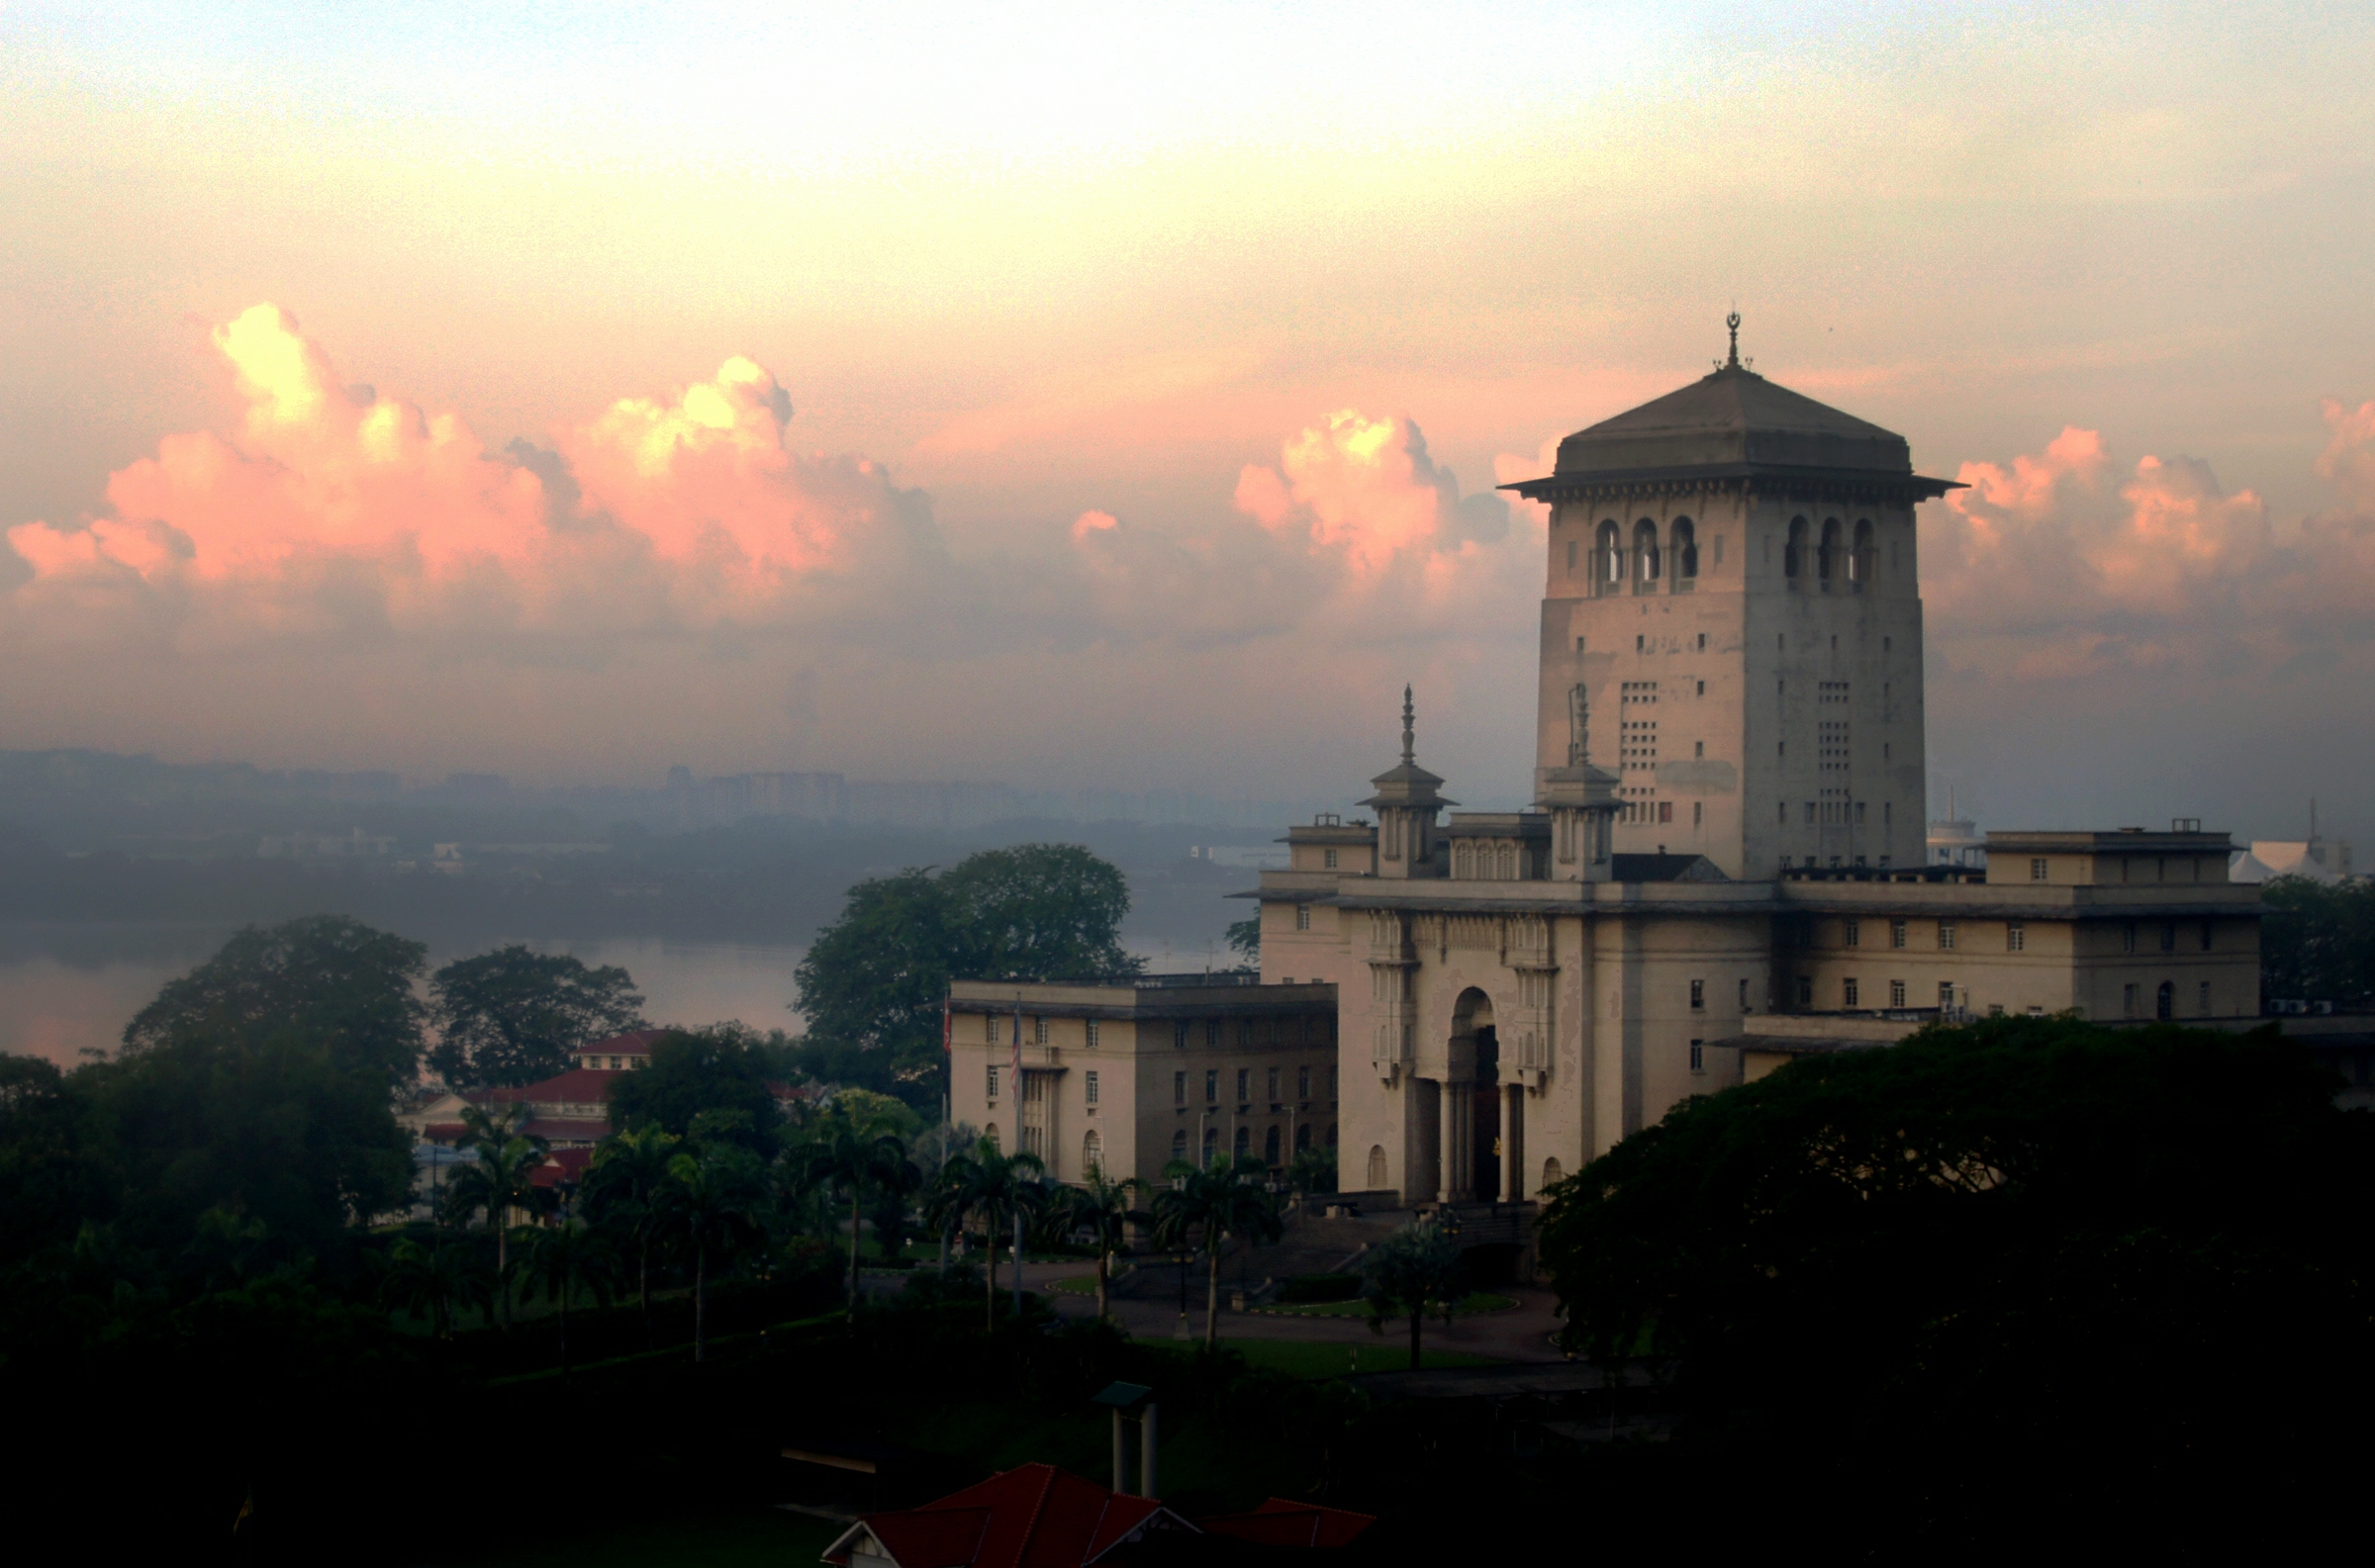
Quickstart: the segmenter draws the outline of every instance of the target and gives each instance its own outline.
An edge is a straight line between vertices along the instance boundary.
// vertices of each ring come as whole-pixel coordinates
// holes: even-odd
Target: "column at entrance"
[[[1440,1079],[1437,1084],[1439,1131],[1436,1150],[1438,1202],[1448,1203],[1455,1200],[1454,1185],[1458,1168],[1459,1126],[1457,1085]]]
[[[1499,1195],[1503,1202],[1523,1201],[1522,1173],[1525,1168],[1522,1152],[1524,1089],[1522,1085],[1512,1083],[1498,1090],[1503,1096],[1500,1141],[1500,1174]]]

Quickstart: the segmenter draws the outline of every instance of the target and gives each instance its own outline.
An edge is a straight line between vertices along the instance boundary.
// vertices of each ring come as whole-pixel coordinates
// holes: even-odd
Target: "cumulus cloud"
[[[327,353],[281,309],[259,304],[211,334],[244,409],[238,431],[176,433],[108,481],[105,510],[73,523],[31,521],[7,530],[8,544],[32,571],[15,596],[31,614],[61,603],[173,614],[185,641],[234,634],[267,636],[350,624],[358,614],[402,633],[455,629],[576,633],[631,604],[633,621],[693,625],[761,621],[786,613],[802,581],[855,568],[881,548],[912,541],[916,508],[876,463],[800,455],[786,445],[790,399],[767,371],[746,358],[729,358],[714,377],[661,399],[623,399],[588,422],[554,432],[549,455],[524,447],[496,453],[457,417],[341,382]]]
[[[1957,477],[1968,487],[1924,512],[1924,592],[1937,642],[1996,646],[2007,674],[2052,681],[2114,669],[2233,681],[2266,675],[2305,648],[2366,623],[2375,596],[2375,404],[2353,411],[2327,405],[2330,441],[2317,469],[2335,486],[2338,507],[2279,528],[2253,490],[2228,490],[2207,464],[2193,458],[2143,455],[2123,473],[2100,432],[2071,425],[2036,455],[1962,464]]]
[[[211,334],[239,413],[221,429],[174,433],[116,475],[89,515],[11,526],[0,559],[0,707],[15,732],[48,743],[110,745],[289,761],[516,768],[802,766],[1046,781],[1050,760],[1113,759],[1095,780],[1294,789],[1285,778],[1255,784],[1224,760],[1290,739],[1292,767],[1330,774],[1327,747],[1358,744],[1357,778],[1389,735],[1400,683],[1417,680],[1447,745],[1496,732],[1522,787],[1525,692],[1505,678],[1527,658],[1543,559],[1540,517],[1461,489],[1408,417],[1343,411],[1296,430],[1208,501],[943,521],[873,457],[802,453],[791,440],[792,398],[767,367],[740,356],[689,386],[614,401],[583,418],[499,446],[460,417],[353,384],[287,313],[266,304]]]

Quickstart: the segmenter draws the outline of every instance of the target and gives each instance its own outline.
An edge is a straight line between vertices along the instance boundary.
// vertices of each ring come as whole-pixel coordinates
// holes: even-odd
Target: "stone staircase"
[[[1263,1298],[1280,1281],[1300,1275],[1358,1271],[1361,1252],[1413,1220],[1409,1211],[1374,1211],[1328,1218],[1317,1204],[1289,1215],[1279,1243],[1248,1249],[1241,1241],[1231,1240],[1222,1253],[1220,1277],[1224,1297],[1243,1289],[1250,1301]],[[1114,1290],[1115,1295],[1138,1300],[1177,1299],[1181,1286],[1179,1266],[1160,1253],[1140,1252],[1131,1276]],[[1204,1263],[1200,1255],[1188,1265],[1189,1298],[1200,1304],[1204,1282]]]

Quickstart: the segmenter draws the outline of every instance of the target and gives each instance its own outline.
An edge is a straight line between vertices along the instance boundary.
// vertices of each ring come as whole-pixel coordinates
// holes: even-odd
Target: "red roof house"
[[[1166,1530],[1192,1532],[1194,1527],[1156,1501],[1124,1495],[1044,1463],[1024,1464],[917,1509],[865,1516],[827,1547],[822,1559],[843,1568],[1082,1568],[1105,1559],[1116,1548]]]

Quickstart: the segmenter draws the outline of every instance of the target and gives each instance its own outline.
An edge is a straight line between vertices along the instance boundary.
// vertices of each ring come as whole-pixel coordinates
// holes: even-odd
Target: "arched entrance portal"
[[[1502,1117],[1497,1032],[1490,997],[1478,987],[1463,991],[1455,1005],[1443,1078],[1437,1089],[1436,1195],[1441,1201],[1496,1200],[1500,1195]]]

